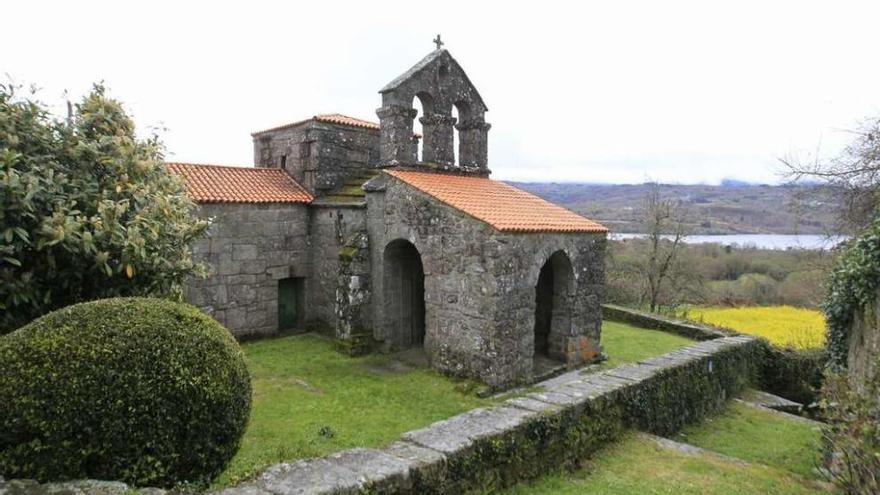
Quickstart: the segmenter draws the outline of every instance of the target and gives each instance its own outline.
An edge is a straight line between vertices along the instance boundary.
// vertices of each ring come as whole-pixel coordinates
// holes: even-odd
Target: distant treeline
[[[663,199],[671,199],[683,205],[688,232],[692,234],[825,234],[834,232],[834,210],[829,195],[820,193],[816,185],[762,185],[744,184],[716,186],[712,185],[647,184],[607,185],[571,183],[515,183],[518,187],[600,222],[618,232],[642,233],[644,216],[643,199],[651,187],[658,187]]]
[[[831,268],[835,256],[833,252],[809,250],[769,250],[746,247],[724,246],[716,244],[682,245],[680,252],[670,267],[670,277],[661,290],[660,304],[669,308],[686,304],[731,306],[781,304],[811,308],[817,308],[825,294],[824,281]],[[606,301],[615,303],[640,306],[645,304],[647,295],[645,270],[646,260],[652,251],[646,239],[630,239],[622,241],[610,241],[607,260],[606,287]]]

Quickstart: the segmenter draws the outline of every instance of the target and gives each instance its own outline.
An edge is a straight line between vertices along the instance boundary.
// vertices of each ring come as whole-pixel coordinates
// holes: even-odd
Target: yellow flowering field
[[[822,347],[825,342],[825,323],[824,316],[820,311],[787,306],[768,306],[764,307],[740,307],[736,308],[696,307],[689,308],[683,315],[687,319],[733,330],[743,333],[765,337],[775,346],[803,349]]]

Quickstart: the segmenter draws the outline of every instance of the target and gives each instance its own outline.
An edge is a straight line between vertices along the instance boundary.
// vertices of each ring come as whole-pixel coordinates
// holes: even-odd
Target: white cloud
[[[253,161],[249,132],[318,113],[336,111],[374,120],[379,101],[377,90],[434,48],[430,41],[439,31],[490,107],[490,165],[497,178],[531,180],[640,181],[647,177],[678,182],[715,182],[726,176],[755,181],[778,181],[776,158],[796,150],[813,150],[821,140],[824,152],[833,153],[847,137],[844,131],[860,118],[880,113],[880,68],[875,62],[875,21],[880,15],[877,2],[587,2],[494,3],[450,1],[428,4],[399,1],[345,2],[52,2],[30,1],[7,4],[0,39],[0,71],[20,82],[40,84],[44,100],[59,103],[64,90],[80,96],[93,81],[104,80],[127,105],[142,126],[165,125],[165,142],[177,160],[248,164]]]

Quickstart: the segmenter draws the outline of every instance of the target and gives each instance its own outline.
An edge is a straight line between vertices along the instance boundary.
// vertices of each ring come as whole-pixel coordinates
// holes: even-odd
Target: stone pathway
[[[701,455],[714,457],[725,461],[745,466],[751,465],[750,463],[738,458],[729,456],[688,444],[679,442],[663,437],[644,432],[640,432],[636,434],[642,438],[650,441],[664,448],[693,455]]]

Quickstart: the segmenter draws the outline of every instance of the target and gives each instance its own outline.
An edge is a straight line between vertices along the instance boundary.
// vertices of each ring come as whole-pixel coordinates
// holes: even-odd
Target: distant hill
[[[739,181],[727,180],[719,186],[705,185],[660,185],[663,198],[677,198],[688,206],[690,229],[692,234],[823,234],[828,232],[833,221],[830,205],[806,193],[814,186],[783,186],[757,185]],[[525,183],[511,182],[516,186],[605,224],[615,232],[640,232],[639,213],[645,196],[650,186],[646,184],[628,185],[611,185],[572,183]]]

